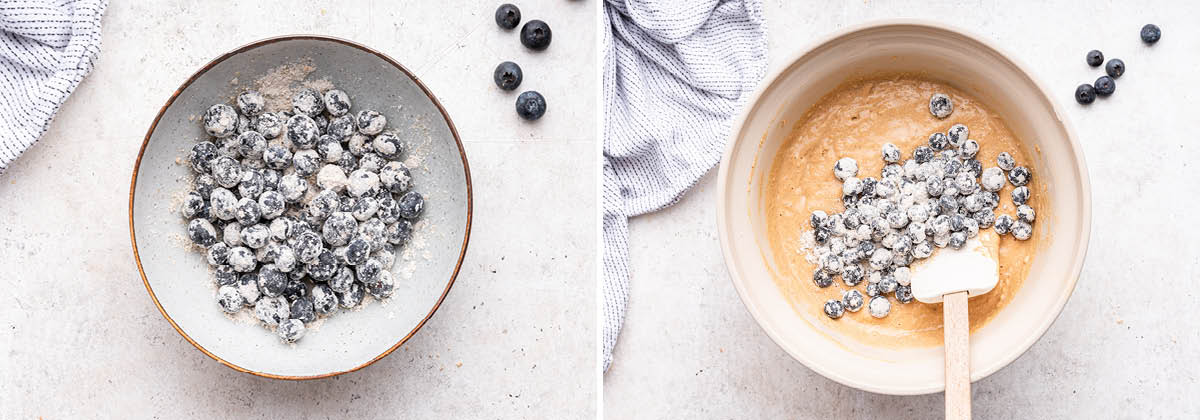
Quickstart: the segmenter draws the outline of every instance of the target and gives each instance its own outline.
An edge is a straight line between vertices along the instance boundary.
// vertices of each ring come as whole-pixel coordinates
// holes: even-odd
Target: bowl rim
[[[980,380],[1007,366],[1021,356],[1040,339],[1058,318],[1075,289],[1083,267],[1090,241],[1092,221],[1091,186],[1085,158],[1074,128],[1062,107],[1049,92],[1041,81],[1026,69],[1030,68],[1008,51],[982,37],[958,27],[923,19],[901,18],[873,20],[841,29],[821,37],[792,53],[784,60],[775,65],[746,101],[734,121],[719,168],[716,200],[718,237],[727,271],[741,301],[759,326],[777,346],[810,369],[829,379],[844,385],[869,392],[896,395],[918,395],[944,391],[944,385],[921,388],[890,388],[862,382],[844,376],[809,359],[802,353],[795,353],[784,346],[782,336],[764,323],[763,309],[756,305],[735,268],[740,265],[733,257],[730,235],[726,228],[730,218],[725,209],[729,195],[739,190],[730,177],[729,166],[751,114],[768,90],[775,87],[780,77],[802,60],[823,46],[859,32],[891,27],[913,27],[944,32],[966,38],[992,50],[1018,70],[1029,80],[1047,102],[1065,131],[1069,148],[1079,165],[1077,175],[1082,186],[1081,206],[1083,210],[1079,216],[1082,223],[1081,234],[1071,267],[1067,292],[1055,301],[1054,315],[1044,319],[1024,341],[1018,342],[993,363],[973,368],[972,382]]]
[[[464,261],[469,241],[472,222],[473,206],[472,182],[468,161],[461,138],[449,114],[437,98],[413,72],[389,56],[377,50],[347,39],[315,34],[294,34],[266,38],[249,43],[218,56],[204,65],[183,82],[160,109],[146,133],[133,167],[129,195],[129,226],[133,257],[146,290],[161,314],[184,339],[205,355],[237,371],[271,379],[296,380],[308,380],[332,377],[362,369],[389,355],[416,334],[440,307],[454,284]],[[273,43],[297,40],[307,40],[331,42],[351,47],[374,55],[399,70],[412,80],[436,107],[445,121],[456,143],[462,163],[466,182],[466,208],[467,212],[462,244],[456,264],[440,296],[430,310],[414,328],[397,342],[380,354],[360,365],[346,370],[305,376],[279,375],[255,371],[234,364],[210,352],[184,332],[161,305],[148,281],[139,256],[134,223],[134,206],[138,175],[143,155],[158,124],[168,108],[174,103],[181,93],[200,77],[219,63],[239,54]]]

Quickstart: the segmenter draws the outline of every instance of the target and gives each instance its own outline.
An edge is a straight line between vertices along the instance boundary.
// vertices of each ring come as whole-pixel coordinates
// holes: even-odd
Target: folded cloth
[[[107,0],[42,0],[0,0],[0,174],[44,133],[58,109],[78,84],[91,70],[100,49],[101,18],[107,5]]]
[[[606,0],[605,14],[603,94],[605,103],[603,180],[604,300],[603,351],[604,371],[608,370],[626,309],[629,281],[627,242],[627,218],[671,206],[720,160],[733,117],[744,100],[763,77],[767,61],[765,24],[760,0]]]

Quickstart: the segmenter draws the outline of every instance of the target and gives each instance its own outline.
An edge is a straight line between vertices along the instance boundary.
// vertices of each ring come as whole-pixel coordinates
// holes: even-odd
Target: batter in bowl
[[[852,289],[839,280],[829,287],[817,288],[811,277],[817,265],[810,261],[812,246],[810,216],[816,209],[832,213],[843,211],[842,184],[831,171],[838,158],[849,157],[858,162],[861,176],[877,176],[885,163],[879,154],[884,143],[896,144],[908,159],[913,149],[927,143],[931,133],[947,131],[953,124],[964,124],[970,128],[970,138],[981,145],[976,157],[985,168],[994,166],[1001,151],[1011,154],[1018,164],[1031,168],[1034,175],[1028,187],[1035,193],[1028,203],[1037,211],[1040,220],[1048,219],[1043,205],[1044,189],[1032,156],[999,117],[978,100],[944,83],[907,75],[853,81],[843,84],[814,104],[794,126],[788,142],[779,150],[763,191],[767,212],[768,236],[776,268],[776,284],[801,315],[822,327],[870,346],[901,347],[922,347],[942,344],[942,305],[916,302],[902,304],[893,300],[890,315],[879,319],[860,311],[834,320],[822,314],[822,306],[828,299],[840,299],[844,290]],[[972,331],[983,326],[1011,301],[1023,282],[1043,239],[1036,223],[1031,239],[1022,242],[1007,234],[1001,237],[999,252],[1000,281],[993,291],[969,300]],[[953,114],[940,120],[930,113],[929,100],[936,93],[947,94],[954,103]],[[1013,186],[1007,182],[999,193],[1001,200],[994,214],[1015,216],[1017,209],[1009,197]],[[867,281],[852,287],[865,294]]]

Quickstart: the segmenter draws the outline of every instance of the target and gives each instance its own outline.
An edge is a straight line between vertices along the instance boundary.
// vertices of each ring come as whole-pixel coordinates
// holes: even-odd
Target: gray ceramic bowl
[[[453,284],[465,254],[470,230],[472,199],[468,162],[452,121],[430,91],[402,65],[379,52],[345,40],[314,36],[289,36],[259,41],[222,55],[200,69],[169,98],[150,127],[134,167],[130,193],[130,227],[134,256],[149,294],[168,322],[193,345],[210,357],[237,370],[271,378],[304,379],[327,377],[360,369],[389,354],[407,340],[433,315]],[[322,322],[295,345],[283,344],[272,331],[226,316],[215,303],[213,279],[203,255],[186,249],[183,218],[171,208],[189,188],[193,174],[187,165],[175,163],[196,141],[207,138],[197,118],[212,104],[225,103],[251,81],[279,65],[309,59],[316,69],[307,79],[327,79],[351,95],[354,112],[370,107],[386,115],[390,128],[409,141],[418,165],[412,169],[416,190],[427,198],[424,213],[414,232],[414,241],[397,252],[395,293],[390,299],[353,310],[342,310]]]

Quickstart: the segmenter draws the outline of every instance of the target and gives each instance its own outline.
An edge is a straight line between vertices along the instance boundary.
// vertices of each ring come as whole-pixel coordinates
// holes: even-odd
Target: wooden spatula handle
[[[968,300],[967,291],[945,295],[943,299],[944,322],[945,362],[945,419],[965,420],[971,418],[970,363],[969,337]]]

